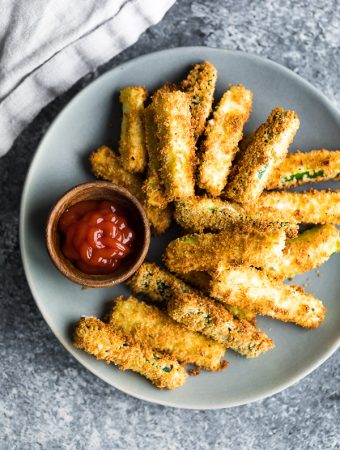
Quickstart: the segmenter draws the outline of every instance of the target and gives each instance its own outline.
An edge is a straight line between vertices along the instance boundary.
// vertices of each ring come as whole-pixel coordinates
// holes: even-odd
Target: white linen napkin
[[[83,0],[79,1],[63,0],[2,0],[0,19],[0,156],[7,152],[18,135],[43,107],[85,75],[137,41],[139,36],[150,26],[160,21],[168,9],[174,4],[175,0]]]

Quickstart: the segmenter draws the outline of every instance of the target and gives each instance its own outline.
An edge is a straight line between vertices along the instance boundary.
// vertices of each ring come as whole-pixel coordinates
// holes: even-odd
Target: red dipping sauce
[[[133,243],[135,239],[135,232],[130,228],[126,219],[117,209],[112,201],[102,200],[89,200],[80,202],[70,207],[61,215],[58,226],[63,238],[61,248],[64,255],[67,258],[81,271],[88,274],[107,274],[111,273],[118,268],[123,258],[133,252]]]

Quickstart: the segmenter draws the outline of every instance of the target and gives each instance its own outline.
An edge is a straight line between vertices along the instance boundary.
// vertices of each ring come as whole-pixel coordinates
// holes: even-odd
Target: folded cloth
[[[136,42],[141,33],[160,20],[176,0],[85,0],[73,2],[69,0],[28,0],[24,1],[2,0],[0,19],[0,156],[8,151],[17,136],[42,108],[82,77],[113,57],[126,48]]]

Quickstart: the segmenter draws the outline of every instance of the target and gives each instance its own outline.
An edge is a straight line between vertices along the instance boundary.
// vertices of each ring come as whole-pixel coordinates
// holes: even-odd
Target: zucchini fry
[[[193,289],[174,275],[152,263],[144,262],[133,276],[129,280],[127,284],[135,294],[144,294],[151,300],[157,302],[166,302],[176,293],[186,292],[189,293],[193,292]]]
[[[160,235],[164,233],[170,226],[172,222],[173,212],[172,205],[168,205],[166,208],[162,209],[146,205],[145,202],[143,204],[148,220],[151,225],[153,234],[156,235]]]
[[[279,213],[273,209],[267,208],[259,208],[249,207],[217,198],[199,197],[193,197],[180,202],[176,202],[175,207],[175,219],[178,224],[188,231],[199,233],[205,231],[221,231],[233,225],[244,228],[247,227],[254,227],[260,231],[283,228],[289,237],[297,236],[298,229],[298,225],[291,216],[285,217],[284,211]]]
[[[232,162],[238,149],[238,143],[242,139],[243,131],[243,126],[248,119],[251,111],[252,103],[252,93],[242,85],[230,86],[229,90],[224,94],[213,114],[213,118],[208,121],[205,132],[205,136],[202,146],[202,160],[199,168],[198,181],[198,185],[213,196],[219,196],[225,186]]]
[[[206,295],[209,295],[210,288],[211,276],[206,272],[192,271],[185,274],[179,274],[180,278],[182,279],[191,285],[197,288]],[[224,305],[231,314],[235,317],[239,319],[244,319],[251,323],[252,325],[256,326],[256,314],[251,311],[245,310],[234,305],[230,305],[224,302],[223,303]]]
[[[340,191],[323,190],[323,191],[312,190],[305,192],[273,192],[263,193],[257,201],[257,207],[268,207],[274,209],[278,212],[284,211],[286,215],[289,214],[300,223],[331,224],[340,224]]]
[[[157,138],[157,131],[154,116],[154,109],[151,103],[144,111],[145,139],[148,156],[148,164],[147,177],[144,183],[143,187],[146,197],[147,205],[163,209],[168,205],[168,201],[161,178],[159,174],[160,167],[159,158],[159,142]]]
[[[281,108],[276,108],[272,112],[265,123],[260,126],[255,132],[253,137],[248,145],[243,152],[240,152],[238,159],[231,172],[225,192],[225,196],[240,203],[254,203],[258,198],[266,186],[275,166],[279,165],[286,156],[290,145],[296,133],[299,126],[299,119],[294,111],[286,111]]]
[[[180,87],[182,90],[190,96],[190,106],[194,136],[195,142],[203,132],[206,121],[211,111],[217,76],[217,70],[212,64],[206,61],[195,65],[188,75],[186,79],[181,82]]]
[[[137,175],[131,173],[124,169],[121,163],[121,158],[109,148],[105,146],[102,146],[92,153],[89,158],[91,166],[91,170],[95,177],[109,181],[110,181],[125,188],[143,204],[144,202],[144,196],[141,188],[142,186],[141,178]]]
[[[162,234],[170,226],[172,219],[172,208],[169,206],[164,209],[153,207],[146,205],[146,199],[142,187],[142,179],[136,174],[132,174],[125,170],[121,163],[120,157],[107,147],[103,146],[90,155],[91,170],[96,177],[110,181],[127,189],[140,201],[144,208],[149,221],[152,226],[154,234]]]
[[[143,263],[138,270],[129,281],[128,285],[135,294],[144,294],[149,299],[156,302],[166,302],[176,294],[185,293],[196,293],[198,296],[198,291],[190,286],[174,275],[152,263]],[[224,305],[235,317],[248,320],[254,324],[254,314],[240,309],[232,305],[224,304]],[[209,287],[209,283],[210,279],[209,275],[202,272],[199,273],[202,275],[206,275],[209,279],[205,283],[207,290]],[[190,283],[189,274],[181,274],[180,276]],[[192,285],[197,287],[203,291],[205,291],[205,289],[197,283],[192,283]]]
[[[294,239],[287,240],[283,253],[283,258],[278,260],[275,272],[274,273],[275,277],[283,279],[300,274],[318,267],[328,260],[333,254],[340,251],[340,239],[339,230],[333,225],[327,224],[314,227],[302,233]]]
[[[250,310],[259,315],[264,315],[287,322],[292,322],[303,327],[310,328],[316,328],[324,321],[324,315],[326,310],[321,301],[308,294],[299,286],[286,285],[279,281],[273,280],[267,276],[264,272],[251,267],[239,266],[228,266],[221,264],[213,276],[211,287],[210,295],[221,302],[226,301],[230,304],[234,304],[242,308]]]
[[[178,299],[187,294],[194,298],[196,302],[201,301],[207,305],[215,305],[214,301],[204,296],[173,275],[151,263],[143,263],[138,270],[129,281],[128,285],[135,294],[146,294],[150,300],[161,302],[162,301],[168,303],[174,299]],[[262,345],[262,341],[266,342],[268,338],[264,338],[264,333],[256,334],[258,330],[252,325],[245,320],[235,318],[227,309],[228,305],[221,304],[217,306],[216,314],[221,314],[228,322],[233,333],[230,337],[231,342],[235,340],[233,346],[229,345],[234,350],[249,357],[256,356],[257,347]],[[202,331],[201,328],[190,328],[187,323],[180,321],[177,315],[177,319],[170,314],[168,308],[168,313],[174,320],[178,321],[188,328],[193,331]]]
[[[117,327],[126,335],[130,335],[136,340],[144,343],[154,349],[163,352],[184,363],[194,364],[204,369],[212,371],[216,371],[224,369],[227,365],[226,361],[221,361],[225,353],[225,347],[197,333],[191,332],[176,322],[155,306],[151,306],[132,297],[126,299],[121,296],[116,299],[109,319],[110,323]]]
[[[123,167],[128,171],[134,173],[138,172],[139,173],[145,170],[147,162],[147,156],[145,147],[143,117],[144,103],[148,95],[146,90],[143,86],[124,87],[120,92],[120,101],[122,104],[123,114],[121,128],[121,134],[119,148]]]
[[[282,257],[282,252],[285,242],[285,232],[282,230],[274,230],[269,233],[261,232],[255,230],[243,231],[232,228],[215,234],[209,233],[187,235],[174,240],[166,248],[163,258],[166,265],[170,270],[179,273],[186,273],[193,270],[202,271],[210,271],[215,269],[220,262],[239,263],[249,264],[258,267],[272,267],[277,259]]]
[[[131,370],[144,376],[159,388],[164,388],[173,389],[184,384],[187,378],[187,374],[182,365],[179,364],[177,360],[156,352],[147,346],[137,342],[130,337],[126,336],[119,330],[93,317],[81,318],[77,324],[74,331],[74,345],[99,359],[107,362],[116,364],[121,370]]]
[[[154,97],[153,102],[155,110],[155,120],[157,128],[157,134],[160,144],[159,152],[161,164],[160,173],[165,187],[165,191],[169,201],[183,199],[194,195],[194,170],[195,148],[191,125],[190,103],[188,95],[179,91],[174,92],[160,92]]]
[[[272,340],[263,332],[259,330],[245,320],[239,320],[234,318],[222,305],[203,297],[193,294],[182,293],[176,295],[168,302],[167,307],[168,313],[173,319],[187,327],[189,330],[200,332],[206,336],[212,338],[239,353],[249,358],[253,358],[274,347]]]
[[[169,203],[160,174],[160,153],[159,155],[160,143],[157,134],[157,128],[155,120],[155,110],[153,104],[150,104],[144,111],[144,121],[145,141],[148,157],[148,165],[147,176],[143,186],[146,197],[147,205],[164,209]],[[178,89],[176,85],[169,83],[165,83],[162,87],[155,91],[151,98],[154,98],[162,93],[167,93],[176,91]]]
[[[293,154],[288,154],[286,158],[279,165],[275,167],[265,189],[276,189],[289,188],[307,183],[325,181],[335,179],[340,179],[340,151],[330,151],[323,149],[315,150],[305,153],[298,151]]]

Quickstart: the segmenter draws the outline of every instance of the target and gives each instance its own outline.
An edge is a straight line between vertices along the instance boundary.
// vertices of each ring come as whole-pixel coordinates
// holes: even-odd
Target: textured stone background
[[[322,91],[339,107],[340,102],[340,3],[335,0],[287,1],[230,0],[202,1],[178,1],[161,23],[146,32],[135,45],[77,84],[67,93],[45,108],[18,138],[9,154],[0,160],[0,308],[0,449],[7,449],[135,449],[276,449],[340,449],[339,351],[321,367],[298,384],[281,393],[261,402],[228,410],[208,411],[190,411],[166,408],[140,401],[119,392],[95,377],[67,354],[50,331],[37,310],[27,285],[21,265],[18,240],[18,209],[23,183],[30,161],[41,138],[53,119],[77,92],[100,74],[138,55],[165,48],[189,45],[202,45],[242,50],[265,56],[288,67],[308,80]]]

